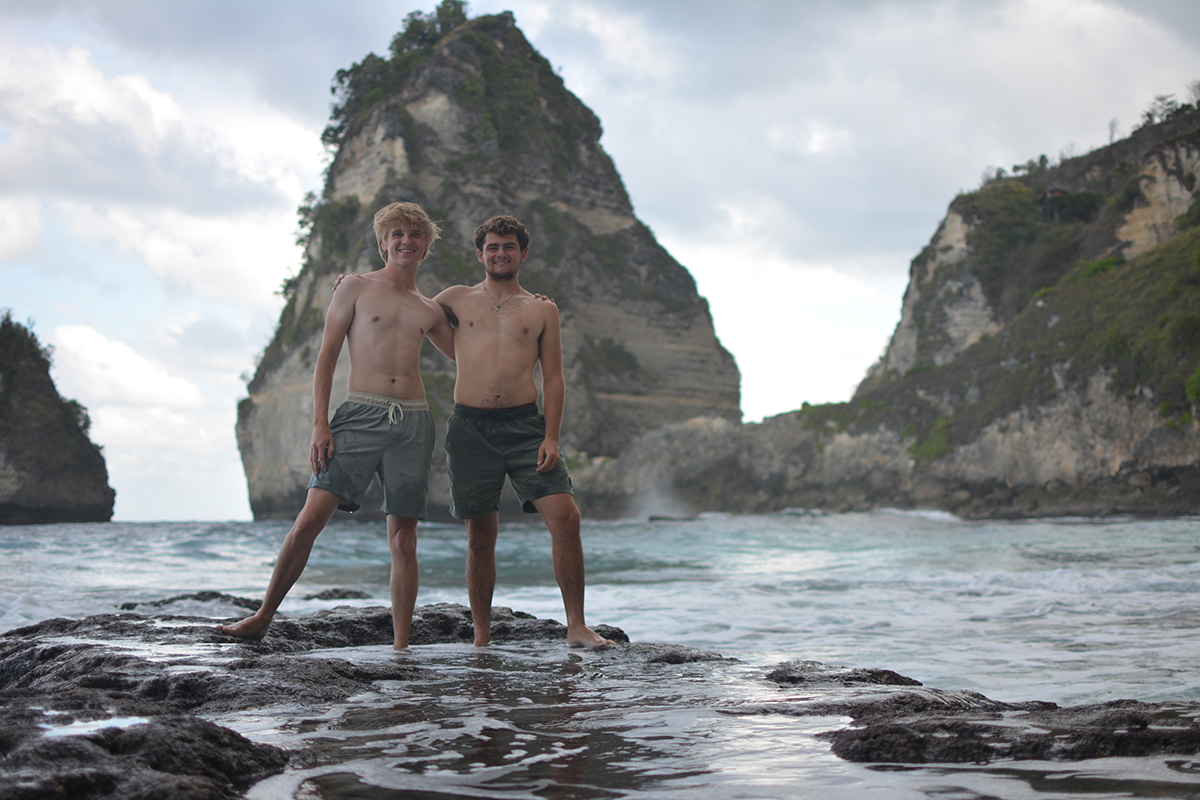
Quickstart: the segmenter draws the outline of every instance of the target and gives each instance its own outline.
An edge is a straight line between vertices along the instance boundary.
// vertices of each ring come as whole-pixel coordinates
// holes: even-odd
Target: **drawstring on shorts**
[[[429,411],[428,401],[422,400],[399,399],[362,392],[349,392],[345,401],[387,408],[389,425],[394,425],[403,420],[404,411]]]

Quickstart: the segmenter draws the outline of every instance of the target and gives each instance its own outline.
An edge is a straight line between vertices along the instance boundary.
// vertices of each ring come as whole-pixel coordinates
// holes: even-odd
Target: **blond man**
[[[395,649],[407,647],[418,586],[417,521],[425,517],[434,428],[419,369],[422,342],[426,337],[444,354],[454,359],[453,335],[442,307],[421,294],[416,285],[416,273],[441,231],[416,203],[394,203],[378,210],[374,219],[374,230],[384,267],[374,272],[349,276],[336,286],[326,317],[321,346],[314,372],[314,416],[309,458],[313,472],[304,506],[282,544],[261,608],[255,614],[235,624],[217,626],[220,632],[251,639],[264,636],[280,604],[305,568],[315,540],[337,509],[356,511],[375,474],[383,487],[391,565],[390,587]],[[330,421],[329,410],[334,370],[344,343],[349,347],[350,365],[347,398]]]

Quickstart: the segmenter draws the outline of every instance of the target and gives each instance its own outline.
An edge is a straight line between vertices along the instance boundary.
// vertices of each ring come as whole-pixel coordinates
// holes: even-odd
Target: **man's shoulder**
[[[525,290],[526,294],[521,297],[524,312],[535,315],[540,318],[558,320],[559,316],[558,308],[556,304],[551,298],[534,294]]]
[[[335,288],[335,294],[342,293],[353,294],[357,294],[365,290],[370,290],[378,287],[380,283],[377,277],[376,273],[352,273],[346,275],[341,278]]]
[[[440,303],[452,302],[463,299],[479,288],[479,285],[474,286],[458,284],[447,287],[437,294],[434,299]]]

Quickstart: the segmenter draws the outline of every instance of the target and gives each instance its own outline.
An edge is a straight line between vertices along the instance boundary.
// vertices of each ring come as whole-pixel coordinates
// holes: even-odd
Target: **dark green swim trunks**
[[[448,422],[445,446],[451,491],[451,514],[459,519],[472,519],[488,515],[499,508],[504,479],[507,474],[525,513],[537,513],[532,500],[556,494],[573,494],[571,479],[562,458],[550,473],[537,473],[536,468],[539,449],[545,437],[545,420],[535,404],[503,409],[481,409],[456,404]]]

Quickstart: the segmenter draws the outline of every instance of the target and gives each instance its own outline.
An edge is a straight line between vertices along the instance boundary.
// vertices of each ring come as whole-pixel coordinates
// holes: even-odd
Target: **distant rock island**
[[[989,174],[980,189],[956,197],[928,246],[913,260],[899,324],[886,351],[848,402],[804,407],[757,424],[741,425],[738,370],[714,334],[710,310],[689,275],[636,219],[615,166],[599,145],[600,123],[521,34],[510,12],[467,20],[460,3],[443,2],[433,17],[411,18],[384,58],[372,54],[335,77],[335,108],[324,140],[336,150],[324,191],[301,209],[306,255],[302,271],[283,285],[287,305],[239,409],[237,432],[255,518],[292,516],[301,507],[307,482],[312,369],[335,274],[379,267],[369,220],[376,207],[400,199],[420,202],[447,230],[418,277],[424,293],[481,279],[470,238],[476,224],[495,212],[514,212],[530,226],[534,238],[522,283],[557,299],[562,315],[568,394],[563,443],[582,511],[594,517],[715,511],[751,513],[797,508],[842,511],[889,507],[938,509],[969,517],[1200,513],[1200,208],[1195,201],[1200,170],[1200,112],[1188,104],[1161,103],[1127,139],[1053,164],[1045,156]],[[421,361],[429,398],[440,420],[452,404],[453,366],[430,349]],[[435,463],[431,512],[444,518],[449,493],[443,468]],[[335,377],[335,406],[344,390],[347,362]]]
[[[0,524],[110,521],[116,492],[109,486],[106,466],[101,450],[88,439],[89,420],[86,409],[76,401],[61,399],[51,378],[48,351],[40,345],[30,329],[12,319],[11,309],[0,315]]]

